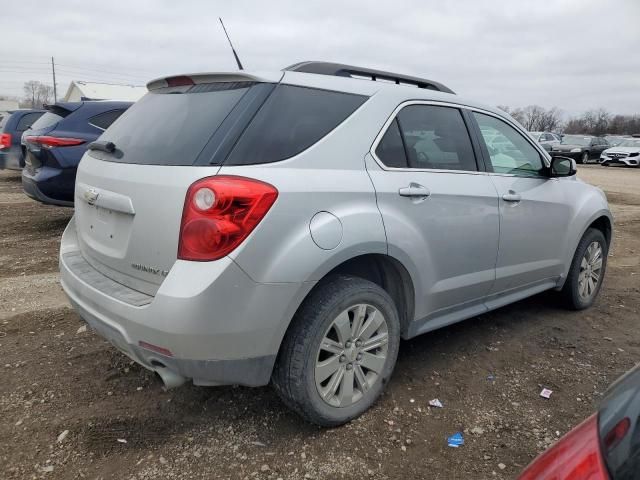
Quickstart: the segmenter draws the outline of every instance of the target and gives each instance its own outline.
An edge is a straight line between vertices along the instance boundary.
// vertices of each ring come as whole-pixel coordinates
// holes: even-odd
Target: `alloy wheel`
[[[387,321],[381,312],[370,304],[357,304],[346,309],[335,318],[323,336],[316,356],[315,371],[315,381],[318,392],[326,404],[336,407],[348,407],[361,400],[378,380],[387,362],[389,337]]]
[[[595,241],[589,244],[581,261],[578,279],[578,294],[582,299],[587,300],[594,296],[597,290],[602,277],[603,255],[603,249],[599,242]]]

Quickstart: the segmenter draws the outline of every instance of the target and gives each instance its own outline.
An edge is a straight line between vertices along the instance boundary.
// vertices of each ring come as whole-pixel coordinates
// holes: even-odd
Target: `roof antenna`
[[[219,20],[230,45],[237,64],[239,69],[239,70],[243,70],[243,67],[239,58],[235,50],[221,18],[219,16]]]

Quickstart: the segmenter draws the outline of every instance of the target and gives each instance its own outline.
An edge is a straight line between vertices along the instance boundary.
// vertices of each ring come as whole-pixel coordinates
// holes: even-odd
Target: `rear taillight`
[[[0,133],[0,150],[7,148],[9,148],[11,145],[12,138],[11,134],[6,133],[2,133],[1,135]]]
[[[556,444],[533,461],[520,476],[519,480],[546,479],[551,480],[605,480],[609,478],[600,447],[597,414],[594,414],[559,440]]]
[[[619,444],[628,432],[631,424],[629,417],[624,417],[604,436],[603,441],[604,448],[607,453],[609,452]]]
[[[63,137],[45,136],[27,136],[25,141],[47,148],[70,146],[74,146],[79,145],[85,143],[85,140],[76,138]]]
[[[278,195],[277,189],[271,185],[254,179],[234,176],[217,176],[202,179],[192,184],[187,191],[181,223],[178,252],[178,259],[200,261],[211,261],[224,257],[241,244],[264,217],[275,201]]]

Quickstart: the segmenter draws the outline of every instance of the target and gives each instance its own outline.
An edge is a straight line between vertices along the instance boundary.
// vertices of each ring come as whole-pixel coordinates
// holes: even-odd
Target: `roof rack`
[[[443,84],[427,79],[377,70],[349,65],[335,63],[315,61],[305,61],[288,66],[283,70],[309,73],[356,78],[365,78],[374,81],[382,80],[400,85],[411,85],[421,88],[439,91],[454,94],[454,92]]]

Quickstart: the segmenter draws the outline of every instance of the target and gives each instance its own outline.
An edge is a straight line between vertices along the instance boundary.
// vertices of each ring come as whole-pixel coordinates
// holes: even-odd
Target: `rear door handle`
[[[518,194],[513,191],[509,191],[509,193],[503,195],[502,198],[504,201],[517,203],[521,201],[521,195]]]
[[[398,191],[399,195],[405,197],[415,197],[424,198],[430,196],[431,193],[429,189],[419,184],[415,183],[410,183],[409,187],[401,187]]]

